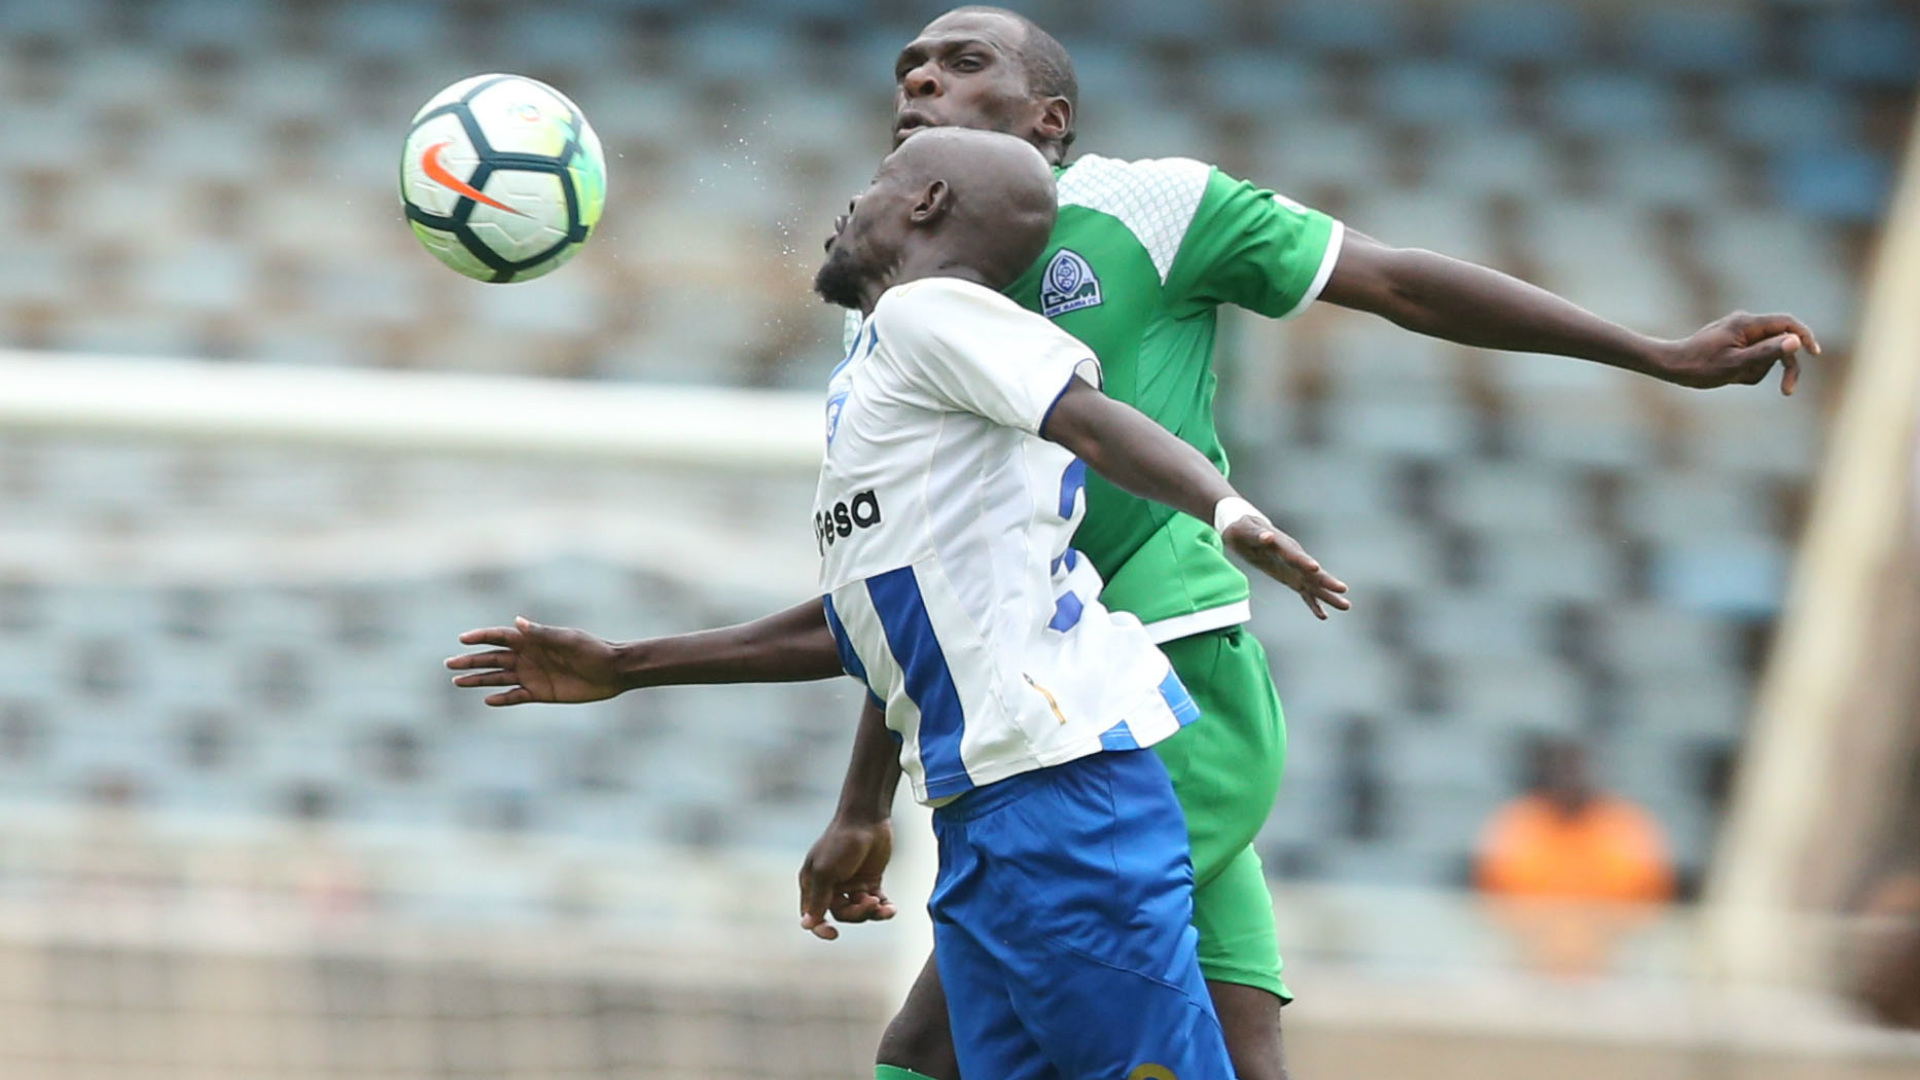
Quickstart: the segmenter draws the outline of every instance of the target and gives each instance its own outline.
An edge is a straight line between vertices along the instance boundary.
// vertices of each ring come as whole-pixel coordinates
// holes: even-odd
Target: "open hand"
[[[1261,517],[1246,516],[1231,524],[1221,535],[1226,546],[1259,570],[1297,592],[1315,616],[1327,620],[1326,606],[1343,611],[1351,609],[1351,601],[1345,596],[1348,586],[1328,573],[1296,540]]]
[[[526,703],[580,703],[604,700],[621,692],[613,644],[581,630],[546,626],[517,617],[513,626],[469,630],[459,636],[461,644],[495,646],[495,650],[454,656],[445,662],[448,669],[471,672],[453,678],[455,685],[466,687],[509,687],[484,698],[488,706],[508,706]]]
[[[883,819],[866,824],[835,820],[815,843],[805,858],[799,877],[802,927],[823,940],[835,940],[840,935],[834,921],[847,924],[891,919],[897,911],[882,889],[881,879],[891,856],[892,834],[890,821]]]
[[[1669,344],[1655,373],[1671,383],[1704,390],[1736,383],[1754,386],[1763,380],[1777,363],[1783,365],[1782,394],[1791,395],[1798,383],[1800,351],[1804,348],[1817,356],[1822,350],[1811,330],[1793,316],[1781,314],[1762,315],[1734,312],[1710,324],[1689,337]]]

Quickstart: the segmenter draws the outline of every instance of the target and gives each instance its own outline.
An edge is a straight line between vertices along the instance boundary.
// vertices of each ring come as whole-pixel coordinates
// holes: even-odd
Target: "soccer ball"
[[[602,214],[605,194],[605,162],[600,142],[577,107],[561,93],[536,80],[505,74],[486,74],[459,81],[433,97],[414,116],[401,161],[401,197],[410,226],[428,251],[457,272],[482,281],[498,283],[529,280],[549,273],[570,259],[587,239]]]

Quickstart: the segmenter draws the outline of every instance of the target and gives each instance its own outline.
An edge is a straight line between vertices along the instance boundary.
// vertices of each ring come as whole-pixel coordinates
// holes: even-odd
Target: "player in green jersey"
[[[1122,162],[1086,154],[1068,165],[1078,96],[1070,59],[1059,43],[1023,17],[998,9],[968,6],[938,18],[901,52],[896,69],[896,143],[921,126],[976,126],[1025,136],[1056,164],[1061,211],[1046,253],[1009,293],[1088,343],[1103,362],[1109,394],[1140,409],[1227,468],[1213,418],[1215,316],[1223,303],[1282,318],[1318,300],[1383,316],[1411,331],[1479,347],[1562,355],[1598,362],[1698,388],[1757,383],[1781,363],[1786,393],[1796,385],[1799,349],[1819,350],[1808,328],[1788,316],[1729,315],[1683,340],[1662,342],[1622,328],[1510,276],[1434,253],[1390,247],[1287,199],[1190,160]],[[1205,717],[1160,747],[1189,820],[1202,960],[1240,1080],[1284,1077],[1278,1008],[1286,998],[1269,894],[1252,842],[1277,795],[1285,754],[1284,718],[1260,646],[1244,629],[1249,589],[1206,528],[1090,480],[1088,517],[1074,540],[1107,580],[1103,601],[1149,623]],[[499,687],[489,704],[598,700],[632,688],[672,684],[817,679],[841,673],[819,606],[815,601],[750,624],[683,637],[615,644],[578,631],[527,624],[469,632],[462,641],[494,649],[453,659],[461,685]],[[861,729],[839,812],[802,870],[808,927],[831,937],[829,918],[855,922],[891,913],[879,884],[891,841],[886,819],[898,766],[885,731]],[[882,1041],[880,1077],[955,1077],[939,983],[930,964]]]

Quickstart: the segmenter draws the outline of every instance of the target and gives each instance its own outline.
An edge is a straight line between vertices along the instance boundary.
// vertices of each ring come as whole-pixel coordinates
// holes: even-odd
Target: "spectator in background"
[[[1559,974],[1587,974],[1603,969],[1614,938],[1644,917],[1646,905],[1671,901],[1676,883],[1662,831],[1649,813],[1623,798],[1597,790],[1590,777],[1586,748],[1569,739],[1543,738],[1528,747],[1528,790],[1496,812],[1481,834],[1474,876],[1482,893],[1501,902],[1501,914],[1516,931],[1532,964]]]

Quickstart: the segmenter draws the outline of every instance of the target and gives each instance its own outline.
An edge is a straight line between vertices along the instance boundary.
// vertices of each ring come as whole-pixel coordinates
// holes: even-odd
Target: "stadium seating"
[[[0,37],[10,103],[0,144],[0,344],[85,351],[813,388],[838,354],[841,319],[806,294],[818,237],[885,148],[890,64],[916,6],[840,0],[722,5],[588,0],[538,4],[69,3],[5,5]],[[1740,643],[1777,610],[1793,523],[1778,508],[1816,463],[1820,374],[1791,402],[1765,390],[1696,395],[1559,359],[1489,356],[1317,308],[1294,323],[1280,359],[1242,346],[1228,371],[1277,362],[1278,430],[1241,455],[1236,476],[1356,588],[1360,611],[1322,627],[1277,589],[1258,585],[1254,627],[1268,642],[1294,731],[1293,773],[1264,841],[1279,867],[1383,884],[1457,882],[1481,820],[1512,787],[1518,745],[1529,731],[1582,732],[1602,743],[1605,776],[1658,813],[1690,871],[1705,860],[1715,805],[1697,762],[1737,746],[1755,658]],[[799,851],[832,803],[853,699],[845,687],[673,691],[594,709],[491,714],[439,672],[456,631],[521,611],[632,636],[753,613],[779,597],[728,595],[562,553],[460,573],[344,565],[280,583],[266,567],[182,583],[87,584],[61,568],[171,528],[397,522],[447,509],[474,474],[275,454],[16,436],[0,447],[0,505],[45,548],[0,584],[0,821],[70,811],[119,781],[143,810],[216,830],[296,816],[333,821],[373,866],[380,851],[477,850],[501,834]],[[1783,22],[1749,8],[1600,10],[1505,1],[1426,7],[1369,3],[1053,5],[1081,71],[1085,152],[1225,157],[1294,197],[1336,206],[1356,230],[1522,272],[1609,316],[1675,336],[1732,307],[1793,309],[1816,325],[1833,356],[1849,345],[1858,227],[1879,212],[1892,167],[1869,116],[1915,78],[1914,22],[1895,9],[1806,10]],[[411,112],[443,83],[494,68],[526,71],[572,91],[605,139],[613,175],[603,231],[561,275],[498,291],[456,280],[413,246],[393,194],[394,156]],[[1347,837],[1330,823],[1351,775],[1336,744],[1356,717],[1369,726],[1389,793],[1375,834]],[[535,910],[548,878],[477,873],[460,911]],[[510,848],[486,849],[466,866],[511,864]]]

